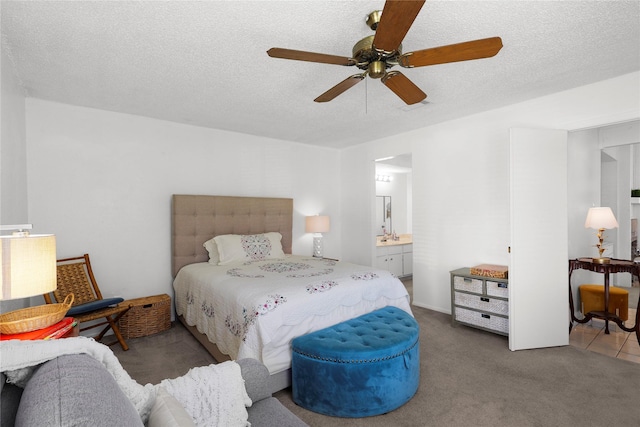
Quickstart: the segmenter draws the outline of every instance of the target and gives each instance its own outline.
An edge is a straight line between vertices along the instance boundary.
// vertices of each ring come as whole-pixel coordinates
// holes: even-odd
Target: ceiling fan
[[[410,52],[402,53],[401,43],[426,0],[409,1],[405,0],[387,0],[382,11],[375,11],[368,15],[366,23],[376,33],[361,40],[352,48],[352,57],[347,57],[272,47],[267,52],[270,57],[347,66],[355,66],[365,72],[350,76],[315,99],[314,102],[329,102],[367,77],[378,79],[406,103],[410,105],[420,102],[426,98],[426,94],[400,71],[387,71],[396,65],[409,68],[492,57],[496,55],[502,47],[502,40],[498,37],[482,39]]]

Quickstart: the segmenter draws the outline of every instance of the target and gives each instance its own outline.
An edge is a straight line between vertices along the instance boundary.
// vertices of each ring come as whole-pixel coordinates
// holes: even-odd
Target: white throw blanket
[[[246,407],[250,407],[253,403],[247,394],[241,374],[240,366],[234,362],[228,361],[220,364],[193,368],[186,374],[174,379],[165,379],[160,384],[174,397],[178,400],[193,419],[197,426],[249,426]]]
[[[0,371],[6,374],[8,382],[24,387],[38,365],[62,355],[77,354],[88,354],[102,364],[112,375],[123,392],[132,403],[145,424],[155,401],[156,386],[149,384],[142,386],[130,377],[111,350],[106,346],[86,337],[75,337],[62,340],[46,340],[24,341],[16,340],[0,341]],[[223,364],[191,369],[185,376],[170,380],[163,380],[162,385],[180,402],[198,425],[244,425],[239,423],[229,424],[228,419],[247,419],[245,406],[251,406],[251,401],[246,393],[239,365],[234,362],[227,362]]]

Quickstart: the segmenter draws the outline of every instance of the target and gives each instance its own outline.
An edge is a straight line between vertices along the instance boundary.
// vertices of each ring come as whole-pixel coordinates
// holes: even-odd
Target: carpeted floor
[[[295,414],[312,426],[368,426],[604,426],[640,426],[640,406],[637,401],[640,388],[640,365],[568,346],[553,348],[512,352],[508,350],[508,338],[463,326],[451,327],[450,316],[413,306],[414,314],[421,327],[421,384],[415,397],[402,407],[388,414],[362,419],[349,419],[328,417],[305,410],[292,402],[290,389],[277,392],[276,397]]]
[[[385,415],[360,419],[335,418],[314,413],[292,403],[290,388],[274,394],[280,401],[309,425],[326,427],[377,426],[507,426],[511,427],[542,426],[640,426],[640,405],[637,400],[640,389],[640,364],[617,359],[571,346],[512,352],[508,349],[508,338],[468,327],[451,325],[451,316],[418,307],[411,307],[420,325],[421,376],[419,390],[412,400],[400,408]],[[192,367],[214,363],[213,359],[182,325],[176,323],[170,330],[152,336],[129,340],[130,350],[124,353],[116,344],[112,348],[129,374],[140,383],[156,383],[165,378],[173,378],[184,374]],[[412,295],[412,281],[406,279],[405,284]]]
[[[278,392],[275,396],[288,408],[311,426],[368,426],[510,426],[640,426],[640,406],[637,399],[640,386],[640,365],[569,346],[545,349],[512,352],[508,350],[508,338],[463,326],[452,327],[449,315],[413,306],[414,314],[420,325],[421,378],[418,392],[406,405],[385,415],[360,419],[348,419],[323,416],[299,407],[292,402],[290,389]],[[140,383],[157,383],[164,378],[174,378],[184,374],[192,367],[214,363],[213,359],[182,325],[176,322],[170,330],[155,335],[129,340],[130,351],[124,352],[116,345],[111,347],[131,376]]]

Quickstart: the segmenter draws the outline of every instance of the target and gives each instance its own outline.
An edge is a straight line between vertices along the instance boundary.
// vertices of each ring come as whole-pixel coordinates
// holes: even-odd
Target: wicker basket
[[[171,298],[166,294],[134,299],[125,301],[125,304],[132,306],[118,322],[118,326],[122,335],[125,339],[142,337],[161,332],[171,327]]]
[[[63,303],[41,305],[13,311],[0,315],[0,334],[14,334],[23,333],[45,328],[54,324],[62,320],[73,303],[74,297],[72,293],[67,295]]]

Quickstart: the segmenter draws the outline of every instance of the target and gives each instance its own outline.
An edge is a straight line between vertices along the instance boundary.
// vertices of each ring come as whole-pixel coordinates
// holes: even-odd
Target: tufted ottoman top
[[[292,343],[292,351],[308,357],[336,363],[366,363],[389,359],[400,356],[411,349],[417,344],[419,335],[419,325],[411,315],[396,307],[388,306],[367,314],[309,334],[294,339]]]

